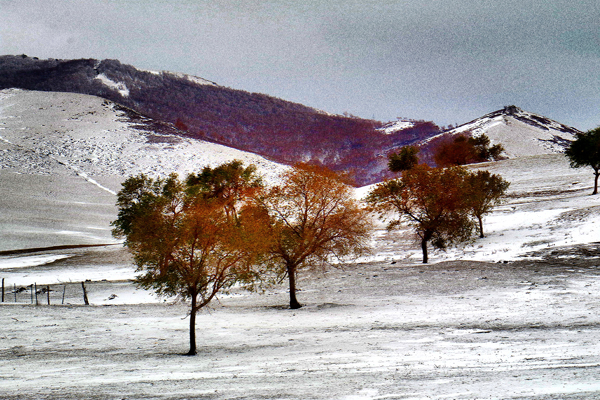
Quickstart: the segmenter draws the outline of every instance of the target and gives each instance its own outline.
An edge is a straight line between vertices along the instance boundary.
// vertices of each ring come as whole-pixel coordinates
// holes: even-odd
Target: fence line
[[[71,286],[75,285],[81,287],[83,293],[82,294],[83,304],[89,305],[89,302],[87,294],[87,289],[83,280],[80,284],[74,282],[64,283],[59,283],[52,285],[47,284],[38,288],[37,283],[18,287],[14,282],[12,293],[14,296],[14,303],[19,303],[18,295],[22,293],[26,294],[25,292],[29,291],[29,303],[31,304],[40,305],[38,295],[46,294],[47,304],[51,306],[51,292],[57,292],[61,291],[56,289],[51,289],[51,286],[55,288],[58,287],[62,287],[62,298],[59,303],[64,306],[67,289],[67,285]],[[6,296],[5,278],[2,278],[1,295],[1,302],[3,303],[8,302]],[[21,299],[21,305],[23,302]]]

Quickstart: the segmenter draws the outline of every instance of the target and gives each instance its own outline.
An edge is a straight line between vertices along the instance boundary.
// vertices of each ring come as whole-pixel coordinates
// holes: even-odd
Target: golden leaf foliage
[[[421,242],[424,263],[428,262],[427,244],[431,242],[436,248],[444,248],[448,245],[463,242],[470,239],[475,226],[472,216],[472,210],[475,203],[474,196],[479,193],[471,185],[468,177],[472,174],[463,167],[435,168],[422,164],[405,171],[400,179],[392,180],[377,185],[369,195],[367,201],[371,204],[372,210],[385,219],[393,215],[388,226],[389,230],[405,222],[412,227]]]
[[[283,175],[281,185],[272,188],[262,200],[261,204],[264,210],[269,216],[270,236],[273,243],[269,251],[271,266],[279,276],[288,276],[290,285],[290,308],[301,307],[296,298],[295,278],[298,270],[311,266],[327,266],[332,258],[339,259],[358,256],[367,251],[372,226],[368,213],[353,197],[352,190],[345,177],[321,166],[302,164],[298,164]]]
[[[237,183],[236,189],[228,192],[228,196],[219,195],[209,189],[214,186],[216,174],[207,174],[206,178],[196,179],[188,178],[187,183],[181,182],[176,175],[154,180],[142,175],[126,180],[118,196],[119,216],[114,223],[114,236],[125,237],[125,244],[133,255],[138,272],[137,283],[143,288],[152,289],[160,295],[176,296],[191,300],[190,319],[190,354],[196,354],[195,333],[195,313],[206,305],[222,290],[238,283],[250,283],[259,277],[254,267],[260,254],[266,250],[266,242],[264,214],[255,206],[252,197],[259,189],[250,172],[245,184],[232,177]],[[229,170],[234,175],[244,171],[227,164],[210,171]]]

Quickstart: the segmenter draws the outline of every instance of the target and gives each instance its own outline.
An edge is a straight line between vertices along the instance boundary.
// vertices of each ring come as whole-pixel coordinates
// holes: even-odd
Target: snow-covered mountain
[[[255,153],[289,165],[302,161],[318,162],[336,170],[352,170],[358,184],[374,183],[381,178],[381,171],[372,162],[374,156],[393,146],[405,145],[440,132],[435,124],[422,124],[387,135],[376,129],[382,126],[381,122],[351,116],[335,115],[307,106],[266,95],[228,88],[206,79],[179,73],[149,71],[123,64],[116,60],[79,59],[75,60],[41,59],[32,56],[0,56],[0,89],[16,88],[41,91],[66,92],[94,95],[117,103],[154,120],[176,125],[183,136],[204,140]]]
[[[515,106],[509,106],[485,115],[442,134],[442,136],[464,134],[476,136],[486,134],[493,144],[501,143],[505,150],[505,154],[508,158],[555,153],[562,153],[571,141],[575,139],[575,134],[579,132],[578,130],[537,114],[525,111]]]
[[[535,114],[529,113],[512,106],[487,115],[448,132],[441,133],[440,127],[429,121],[419,121],[403,118],[387,123],[349,116],[333,115],[301,104],[290,102],[267,95],[223,87],[209,80],[180,73],[147,71],[112,60],[80,59],[76,60],[40,59],[22,56],[0,56],[0,89],[13,88],[94,95],[121,105],[146,117],[152,118],[153,124],[160,123],[176,126],[178,130],[169,130],[175,135],[207,141],[262,155],[272,160],[290,165],[299,161],[317,162],[336,170],[351,171],[358,186],[381,181],[387,175],[387,154],[407,145],[420,145],[422,161],[431,162],[436,140],[469,130],[476,134],[485,131],[492,140],[503,144],[509,157],[530,154],[542,154],[560,150],[576,130]]]

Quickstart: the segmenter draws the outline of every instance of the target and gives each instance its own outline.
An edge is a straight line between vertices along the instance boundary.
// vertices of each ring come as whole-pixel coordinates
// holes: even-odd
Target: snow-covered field
[[[102,183],[102,177],[127,176],[143,173],[153,176],[176,172],[183,176],[207,165],[214,166],[237,158],[247,164],[254,164],[269,179],[274,179],[285,167],[257,155],[208,142],[171,135],[140,131],[115,104],[94,96],[66,93],[29,91],[14,89],[0,90],[0,170],[26,174],[36,174],[76,176],[109,192],[114,192],[121,188],[118,181],[106,186]]]
[[[0,190],[2,197],[0,204],[0,251],[5,250],[65,245],[113,243],[109,224],[116,216],[115,195],[126,177],[142,173],[154,176],[177,172],[183,177],[208,165],[212,167],[238,158],[247,165],[254,164],[267,180],[273,181],[285,167],[257,155],[215,144],[173,135],[159,134],[139,130],[115,104],[98,97],[68,93],[42,92],[9,89],[0,91]]]
[[[0,398],[97,399],[267,399],[600,399],[600,290],[598,228],[600,197],[591,196],[591,171],[570,169],[561,155],[544,155],[500,162],[483,166],[511,181],[509,200],[485,219],[487,237],[446,253],[434,251],[431,265],[419,264],[420,254],[409,232],[375,232],[373,256],[325,273],[314,271],[301,274],[299,298],[306,307],[293,311],[286,309],[287,293],[284,286],[266,289],[265,293],[234,292],[225,295],[197,317],[199,355],[193,358],[179,355],[187,350],[187,307],[136,289],[129,280],[135,275],[127,255],[119,245],[0,256],[0,275],[8,288],[36,283],[39,288],[50,284],[52,306],[47,306],[47,294],[38,295],[39,306],[32,306],[30,291],[19,292],[16,305],[10,292],[0,308]],[[81,282],[84,280],[92,306],[83,306]]]
[[[0,275],[6,287],[4,303],[0,303],[0,399],[589,399],[600,398],[600,288],[598,228],[600,221],[600,197],[591,195],[592,171],[571,169],[562,154],[544,154],[481,165],[511,182],[507,202],[485,218],[486,238],[446,252],[432,251],[429,265],[420,264],[421,253],[410,230],[387,232],[381,222],[373,236],[373,254],[331,271],[304,271],[299,278],[301,310],[288,310],[285,285],[267,288],[263,294],[236,291],[223,295],[197,317],[199,355],[195,357],[181,356],[188,348],[187,306],[136,288],[132,283],[135,273],[128,253],[110,235],[110,221],[116,219],[115,195],[124,174],[160,172],[160,167],[185,172],[196,166],[239,158],[252,162],[254,156],[223,149],[220,153],[199,141],[191,146],[168,136],[156,141],[114,119],[115,111],[90,96],[46,94],[5,90],[0,93],[0,246]],[[268,179],[283,167],[261,159],[256,160]],[[91,306],[83,306],[83,281]],[[30,285],[38,288],[37,307]],[[364,196],[369,188],[357,189],[357,197]]]

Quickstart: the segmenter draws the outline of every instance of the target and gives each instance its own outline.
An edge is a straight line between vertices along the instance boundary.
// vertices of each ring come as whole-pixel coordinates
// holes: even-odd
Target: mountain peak
[[[534,113],[526,111],[514,105],[510,105],[498,110],[487,114],[444,133],[446,135],[466,134],[472,136],[487,135],[493,144],[499,143],[503,145],[509,158],[523,156],[553,153],[562,153],[580,131],[574,128]]]
[[[508,105],[510,106],[505,106],[502,110],[503,113],[507,115],[513,115],[521,113],[523,113],[523,110],[520,108],[514,105]]]

